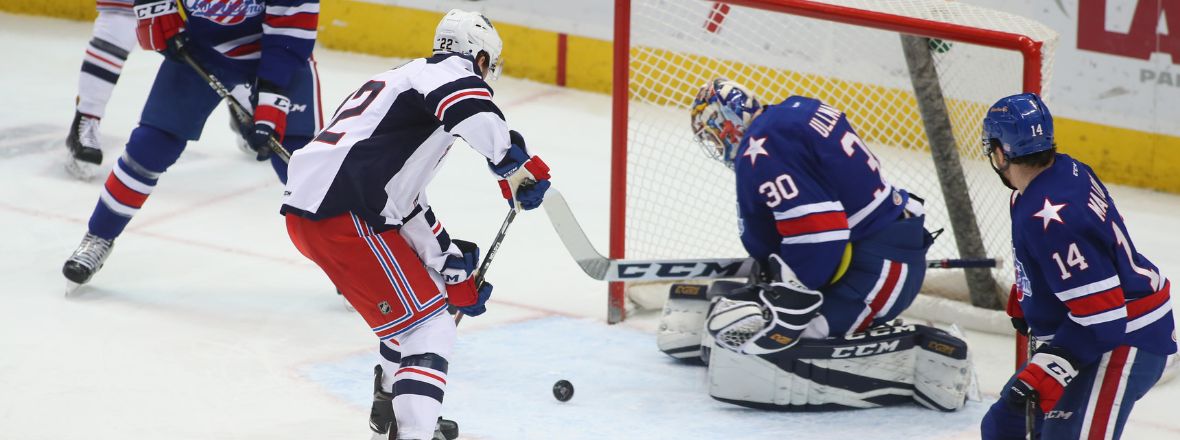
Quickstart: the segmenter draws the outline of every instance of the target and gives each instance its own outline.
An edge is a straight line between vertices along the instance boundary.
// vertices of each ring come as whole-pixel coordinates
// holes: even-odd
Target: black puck
[[[565,402],[570,400],[574,393],[574,387],[568,380],[560,380],[554,383],[552,390],[554,397],[561,402]]]

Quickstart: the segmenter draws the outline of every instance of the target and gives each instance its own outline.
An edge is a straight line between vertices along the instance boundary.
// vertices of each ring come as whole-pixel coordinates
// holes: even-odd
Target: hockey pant
[[[1082,368],[1078,375],[1066,387],[1056,406],[1045,416],[1037,409],[1036,430],[1038,439],[1100,440],[1121,438],[1125,424],[1134,405],[1161,377],[1167,357],[1128,346],[1121,346],[1102,356],[1099,361]],[[1001,398],[992,405],[982,421],[982,438],[986,440],[1025,439],[1025,410],[1023,406],[1017,408]],[[1013,377],[1005,387],[1010,386]]]
[[[808,333],[814,337],[850,335],[890,321],[895,318],[911,304],[918,293],[924,279],[926,252],[933,240],[923,227],[924,216],[900,219],[873,235],[853,242],[851,262],[846,272],[835,284],[819,289],[825,298],[818,317]]]
[[[176,162],[186,147],[187,141],[199,139],[206,120],[222,99],[188,66],[165,58],[161,65],[141,117],[140,125],[133,130],[124,151],[106,180],[96,207],[89,221],[89,232],[97,236],[112,240],[119,236],[153,191],[161,175]],[[303,147],[316,133],[321,123],[317,81],[314,62],[309,61],[309,66],[296,74],[288,92],[293,104],[288,119],[287,131],[283,144],[289,152]],[[228,87],[241,87],[253,79],[236,71],[210,67],[211,71]],[[273,154],[269,160],[280,180],[286,181],[286,164]]]
[[[94,23],[92,37],[85,50],[79,78],[77,111],[83,114],[99,118],[104,117],[105,109],[131,50],[136,46],[136,18],[132,10],[133,0],[105,0],[95,3],[98,15]]]
[[[438,273],[427,269],[396,228],[376,233],[367,223],[350,213],[321,220],[309,220],[294,214],[287,214],[286,221],[291,240],[301,253],[319,266],[368,324],[381,342],[381,363],[385,374],[382,386],[385,391],[392,391],[399,436],[405,438],[432,438],[445,391],[449,357],[455,341],[455,325],[447,313],[442,280]]]

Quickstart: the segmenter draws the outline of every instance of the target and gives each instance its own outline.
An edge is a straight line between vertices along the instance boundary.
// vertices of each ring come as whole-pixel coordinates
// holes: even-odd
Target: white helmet
[[[501,64],[501,52],[503,43],[492,23],[482,13],[464,11],[457,9],[452,9],[444,17],[437,26],[434,38],[433,53],[448,52],[464,54],[476,57],[480,51],[486,52],[489,58],[489,72],[484,73],[493,79],[498,78]]]

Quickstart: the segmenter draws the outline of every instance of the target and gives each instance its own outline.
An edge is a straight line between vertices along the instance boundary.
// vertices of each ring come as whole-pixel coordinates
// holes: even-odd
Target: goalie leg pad
[[[793,348],[781,352],[758,356],[744,355],[725,350],[713,350],[709,361],[708,382],[710,396],[718,400],[752,408],[786,411],[815,411],[866,408],[900,404],[916,400],[929,407],[933,407],[916,398],[919,388],[924,400],[940,410],[953,410],[962,407],[970,369],[954,361],[966,361],[966,345],[960,340],[935,329],[916,325],[880,326],[850,337],[802,341]],[[952,392],[963,389],[963,395]]]
[[[967,346],[965,341],[948,333],[932,327],[918,326],[920,333],[918,337],[914,375],[914,400],[921,405],[931,409],[942,411],[954,411],[963,407],[969,390],[972,372],[972,366],[967,355]]]
[[[711,298],[723,296],[742,286],[742,283],[727,281],[717,281],[708,286],[700,284],[673,284],[669,290],[668,299],[664,304],[657,333],[657,344],[660,350],[671,357],[692,362],[701,362],[701,344],[704,326],[708,312]]]

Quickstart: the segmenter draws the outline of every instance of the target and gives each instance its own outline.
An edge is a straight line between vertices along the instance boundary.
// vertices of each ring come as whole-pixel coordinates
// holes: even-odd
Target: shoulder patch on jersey
[[[756,165],[757,156],[769,156],[769,154],[763,146],[767,139],[764,135],[763,137],[755,138],[751,137],[748,142],[748,146],[745,153],[744,152],[743,157],[749,157],[751,162],[751,166]]]
[[[1043,230],[1046,230],[1051,222],[1056,222],[1061,224],[1065,223],[1060,215],[1060,211],[1067,206],[1067,203],[1053,204],[1048,197],[1044,197],[1044,204],[1041,210],[1033,214],[1033,217],[1041,218],[1043,221]]]

